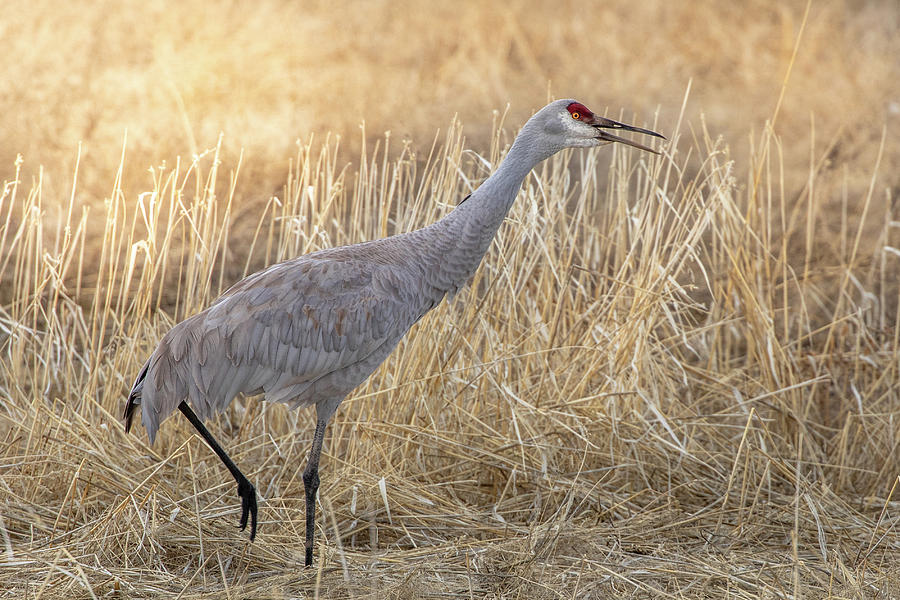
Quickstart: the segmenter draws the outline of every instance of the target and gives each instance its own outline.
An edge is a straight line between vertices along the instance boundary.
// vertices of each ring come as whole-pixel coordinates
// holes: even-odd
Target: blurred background
[[[735,160],[750,156],[754,139],[774,115],[790,65],[790,77],[774,128],[782,141],[786,181],[793,191],[802,188],[814,163],[823,171],[839,166],[835,194],[866,190],[884,127],[889,133],[880,173],[894,189],[900,180],[900,147],[892,133],[900,122],[900,4],[894,0],[817,0],[812,3],[796,57],[791,64],[806,5],[803,1],[752,0],[745,2],[645,0],[596,2],[513,0],[499,4],[397,0],[362,2],[186,2],[118,1],[100,2],[13,1],[4,4],[0,41],[6,58],[0,77],[0,178],[13,178],[17,153],[22,155],[24,181],[43,170],[43,192],[67,201],[81,144],[77,200],[94,204],[109,194],[128,131],[122,188],[129,197],[152,187],[148,167],[210,149],[224,133],[224,173],[233,168],[244,150],[237,199],[250,202],[280,193],[297,141],[331,132],[342,135],[343,159],[355,162],[362,138],[381,138],[385,131],[427,153],[438,128],[445,129],[456,114],[464,125],[469,148],[487,149],[494,111],[508,111],[506,125],[514,129],[550,98],[576,97],[597,112],[671,131],[690,83],[685,116],[693,131],[705,125],[713,137],[723,136]],[[738,175],[752,167],[739,161]]]

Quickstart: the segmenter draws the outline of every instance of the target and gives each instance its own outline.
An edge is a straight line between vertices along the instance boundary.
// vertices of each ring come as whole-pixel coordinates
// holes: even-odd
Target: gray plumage
[[[411,326],[446,296],[457,291],[477,267],[502,219],[497,207],[483,205],[475,194],[443,219],[423,229],[370,242],[324,250],[278,264],[239,281],[204,311],[181,322],[166,334],[151,357],[131,396],[140,400],[144,425],[152,441],[160,423],[186,398],[203,420],[227,407],[237,393],[251,394],[264,393],[267,401],[286,402],[293,407],[316,404],[320,416],[330,416],[343,398],[375,371]],[[503,196],[513,197],[516,190],[510,185]],[[503,201],[503,216],[511,202]]]
[[[179,323],[165,335],[141,371],[128,399],[125,413],[126,431],[138,404],[142,408],[142,421],[152,443],[161,423],[185,400],[203,421],[224,409],[237,394],[265,394],[266,401],[285,402],[292,407],[315,405],[322,430],[342,400],[383,362],[412,325],[449,295],[453,296],[475,271],[503,221],[525,177],[535,165],[563,148],[594,146],[617,140],[652,152],[649,148],[613,135],[606,130],[621,129],[659,135],[596,116],[574,100],[559,100],[543,108],[525,124],[502,164],[469,198],[444,218],[424,228],[383,239],[321,251],[280,263],[247,277],[230,288],[207,309]],[[316,485],[318,453],[314,442]]]

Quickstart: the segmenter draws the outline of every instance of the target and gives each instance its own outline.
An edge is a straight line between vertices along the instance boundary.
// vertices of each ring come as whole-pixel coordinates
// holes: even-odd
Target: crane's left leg
[[[313,544],[315,525],[316,494],[319,487],[318,467],[327,419],[318,418],[307,465],[303,473],[306,501],[306,531],[305,566],[311,566],[313,557]]]
[[[179,409],[201,435],[210,447],[222,461],[232,474],[238,485],[238,494],[242,500],[242,513],[240,521],[241,531],[246,527],[249,515],[251,524],[250,541],[254,540],[257,527],[257,503],[255,489],[245,475],[241,472],[185,401],[179,404]]]

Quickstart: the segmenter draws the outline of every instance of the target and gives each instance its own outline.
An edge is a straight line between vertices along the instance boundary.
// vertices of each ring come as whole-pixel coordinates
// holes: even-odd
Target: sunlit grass
[[[260,5],[254,14],[224,8],[212,19],[198,6],[149,3],[108,7],[20,6],[7,12],[4,111],[0,211],[0,588],[11,597],[343,597],[890,597],[898,595],[898,425],[900,414],[900,228],[896,208],[898,148],[892,136],[898,92],[896,6],[815,2],[805,22],[802,5],[609,3],[585,13],[580,4],[512,2],[502,13],[463,3],[422,12],[418,3],[381,12],[354,5]],[[553,93],[637,111],[636,122],[661,131],[670,139],[661,158],[617,146],[556,156],[531,174],[472,284],[424,318],[378,371],[345,401],[328,430],[323,457],[316,571],[303,571],[303,470],[313,430],[313,413],[240,398],[210,426],[262,496],[258,539],[252,545],[238,529],[239,503],[229,474],[180,416],[165,422],[151,448],[141,428],[126,437],[120,421],[126,395],[141,364],[172,324],[204,307],[231,283],[260,267],[314,250],[408,231],[444,216],[498,165],[519,124],[546,99],[548,78]]]
[[[180,418],[165,423],[152,449],[143,434],[124,436],[119,418],[130,382],[162,333],[180,317],[207,305],[242,270],[324,247],[382,236],[434,221],[500,162],[503,143],[481,156],[467,149],[455,124],[424,158],[407,147],[388,159],[387,138],[361,157],[357,171],[338,167],[335,140],[301,144],[281,194],[271,197],[251,223],[236,210],[232,190],[217,186],[223,168],[239,179],[239,164],[221,164],[216,147],[187,162],[152,169],[153,189],[128,199],[115,182],[104,212],[103,240],[86,240],[82,213],[73,205],[59,223],[47,222],[41,185],[8,181],[0,206],[4,260],[0,282],[11,294],[3,309],[3,538],[7,548],[3,587],[21,593],[45,583],[44,596],[173,593],[291,596],[318,584],[331,593],[434,594],[442,590],[539,594],[547,586],[598,594],[700,587],[709,595],[752,598],[786,589],[814,596],[896,592],[893,562],[899,551],[895,489],[898,343],[893,215],[862,214],[883,224],[875,255],[861,255],[860,228],[841,227],[839,261],[784,251],[810,234],[803,214],[790,225],[776,156],[756,154],[762,177],[754,190],[743,185],[725,146],[702,132],[693,143],[675,129],[666,156],[655,157],[620,147],[562,154],[531,174],[472,286],[421,321],[381,369],[343,404],[327,437],[321,491],[320,584],[302,573],[303,493],[299,476],[313,431],[311,413],[240,400],[212,426],[262,493],[260,536],[250,545],[236,528],[238,505],[229,476]],[[100,262],[88,265],[81,260],[87,243],[100,245]],[[778,147],[768,130],[757,147]]]

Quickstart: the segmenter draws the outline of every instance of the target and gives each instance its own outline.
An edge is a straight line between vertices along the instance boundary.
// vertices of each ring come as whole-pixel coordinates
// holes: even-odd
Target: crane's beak
[[[608,129],[633,132],[667,139],[659,133],[625,124],[609,119],[603,117],[595,116],[593,120],[590,124],[595,127],[598,131],[597,139],[612,142],[619,142],[651,153],[660,154],[659,152],[647,146],[641,144],[613,134],[604,130]]]

